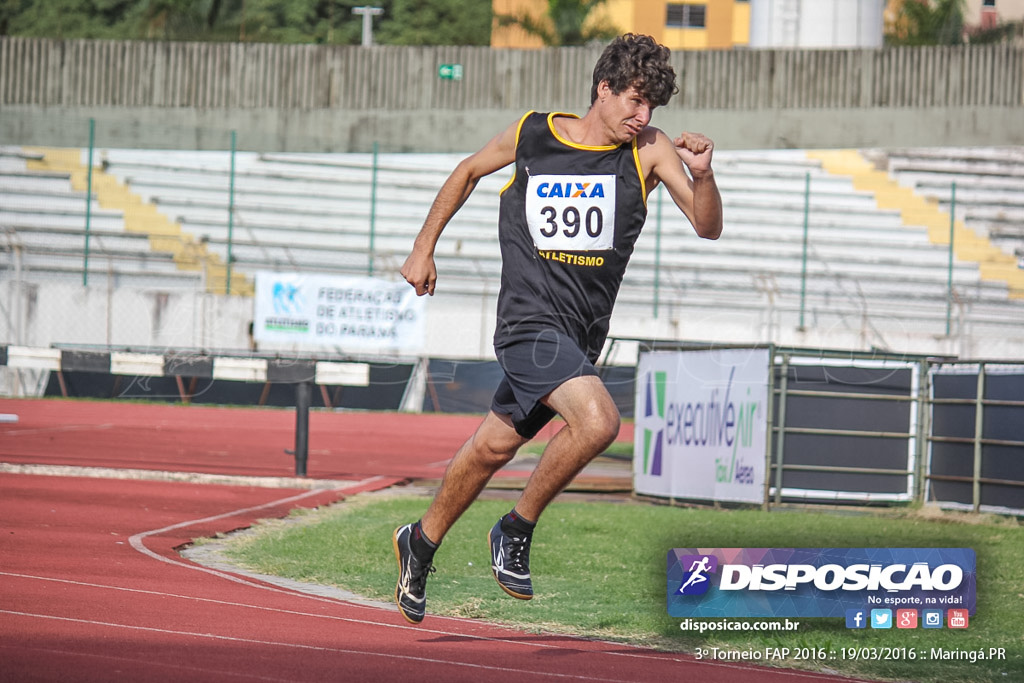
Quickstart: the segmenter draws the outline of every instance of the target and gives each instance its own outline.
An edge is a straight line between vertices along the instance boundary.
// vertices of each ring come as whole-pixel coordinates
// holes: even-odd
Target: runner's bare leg
[[[514,457],[518,449],[527,441],[515,431],[509,416],[496,414],[492,411],[488,413],[472,437],[459,449],[447,468],[440,488],[420,522],[423,532],[433,543],[440,543],[446,533],[477,497],[494,474]]]
[[[519,514],[535,523],[546,507],[592,459],[604,451],[618,435],[620,424],[619,412],[602,381],[597,376],[584,376],[568,380],[550,393],[544,402],[562,416],[566,424],[549,442],[537,467],[532,474],[515,507]]]

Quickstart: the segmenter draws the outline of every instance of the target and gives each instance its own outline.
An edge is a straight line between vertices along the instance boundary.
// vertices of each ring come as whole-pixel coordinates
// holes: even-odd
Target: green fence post
[[[950,233],[948,257],[947,290],[946,333],[947,338],[951,332],[951,316],[953,296],[953,272],[954,250],[955,222],[956,198],[956,182],[954,181],[951,185],[950,218]]]
[[[88,286],[88,268],[90,248],[91,212],[92,190],[93,162],[95,123],[95,118],[89,118],[89,147],[88,152],[87,175],[86,210],[85,223],[84,247],[83,268],[83,286]]]
[[[799,328],[801,331],[805,329],[805,310],[807,267],[808,237],[809,231],[809,213],[810,187],[811,175],[808,170],[805,177],[804,209],[803,214],[803,232],[802,257],[800,307],[799,322]]]
[[[236,131],[232,130],[231,135],[230,164],[229,187],[228,220],[228,229],[226,265],[226,277],[225,294],[230,296],[231,290],[231,283],[233,256],[233,226],[234,204],[235,169],[236,155]]]
[[[369,218],[369,235],[368,274],[373,277],[374,271],[375,231],[376,196],[377,196],[377,183],[379,144],[376,140],[373,145],[371,180],[370,213]]]
[[[775,453],[776,457],[775,484],[775,505],[781,504],[781,493],[783,485],[783,475],[785,440],[788,382],[788,373],[790,365],[790,354],[783,354],[782,358],[780,383],[777,437]],[[766,476],[770,476],[770,472],[766,472]]]
[[[766,427],[765,472],[762,508],[765,512],[769,510],[772,473],[772,462],[773,446],[775,442],[774,436],[775,402],[775,358],[776,348],[774,344],[769,344],[767,401],[766,412]]]
[[[662,213],[664,189],[660,187],[658,192],[656,205],[655,248],[654,277],[654,291],[653,316],[656,320],[659,315],[660,289],[660,261],[662,226]]]

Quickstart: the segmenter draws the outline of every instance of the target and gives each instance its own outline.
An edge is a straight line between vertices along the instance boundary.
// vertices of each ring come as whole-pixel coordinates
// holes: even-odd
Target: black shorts
[[[571,378],[598,374],[593,362],[570,337],[554,330],[543,330],[514,341],[501,343],[495,350],[498,361],[505,374],[494,395],[491,408],[495,413],[509,415],[517,433],[526,438],[532,438],[557,414],[540,400]]]

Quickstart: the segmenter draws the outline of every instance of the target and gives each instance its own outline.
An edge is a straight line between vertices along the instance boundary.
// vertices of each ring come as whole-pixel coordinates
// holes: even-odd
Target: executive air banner
[[[750,348],[641,353],[638,363],[635,406],[634,489],[638,494],[705,500],[762,503],[764,498],[767,394],[770,363],[769,350]]]
[[[424,339],[424,302],[407,283],[388,281],[376,278],[269,272],[261,271],[256,274],[253,335],[257,341],[328,347],[347,352],[387,350],[413,352],[422,348]]]

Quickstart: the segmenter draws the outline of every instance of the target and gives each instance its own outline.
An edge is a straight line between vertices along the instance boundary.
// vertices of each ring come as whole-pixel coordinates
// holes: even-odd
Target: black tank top
[[[503,262],[497,309],[496,347],[529,338],[538,331],[555,329],[575,340],[592,361],[597,359],[607,336],[610,316],[626,267],[646,217],[646,192],[635,141],[616,146],[582,146],[564,139],[555,132],[553,117],[573,114],[529,112],[519,122],[514,176],[501,192],[499,216],[499,240]]]

